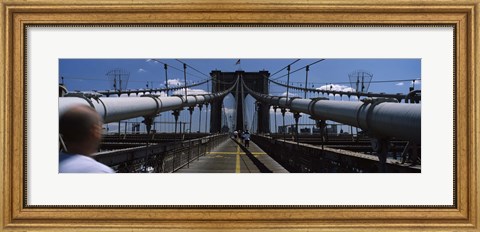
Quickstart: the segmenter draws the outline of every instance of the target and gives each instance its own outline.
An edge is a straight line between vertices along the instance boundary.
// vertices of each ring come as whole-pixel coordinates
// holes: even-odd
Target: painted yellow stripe
[[[250,152],[254,155],[266,155],[266,153],[264,152]]]
[[[237,153],[238,151],[237,152],[233,151],[229,152],[227,151],[223,152],[224,151],[220,152],[208,152],[208,154],[223,155],[225,155],[232,154],[232,155]]]
[[[245,153],[243,152],[239,152],[239,149],[237,149],[237,152],[209,152],[206,154],[219,155],[227,155],[231,154],[232,155],[237,154],[237,153],[241,155],[245,155]],[[266,153],[264,152],[250,152],[254,155],[266,155]]]
[[[237,144],[236,159],[236,173],[240,173],[240,149],[238,145]]]

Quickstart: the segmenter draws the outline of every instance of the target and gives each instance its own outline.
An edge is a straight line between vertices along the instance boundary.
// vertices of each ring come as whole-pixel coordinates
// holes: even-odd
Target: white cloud
[[[122,93],[119,97],[118,94],[114,93],[115,94],[110,94],[109,97],[110,98],[126,97],[128,97],[128,94],[124,93]],[[137,96],[134,94],[129,95],[132,97],[133,96]]]
[[[168,81],[168,85],[171,86],[183,86],[184,84],[184,82],[179,80],[180,79],[169,79]]]
[[[411,81],[412,84],[417,85],[421,85],[421,80],[415,80],[415,82]]]
[[[209,94],[210,93],[202,89],[193,89],[187,88],[187,93],[193,95],[205,94]]]
[[[399,82],[399,83],[394,84],[397,86],[403,86],[405,84],[403,82]]]
[[[167,96],[166,92],[163,91],[159,93],[157,93],[155,94],[161,97],[166,97]]]
[[[158,59],[146,59],[145,62],[150,63],[157,63],[156,60]]]
[[[322,90],[340,91],[343,92],[356,92],[356,90],[350,87],[345,85],[332,84],[330,85],[324,85],[315,89]]]
[[[190,95],[194,95],[207,94],[210,93],[202,89],[193,89],[187,88],[187,94]],[[179,89],[173,92],[173,95],[183,95],[185,94],[185,90],[186,89],[183,88]]]
[[[143,72],[147,72],[145,69],[141,68],[137,70],[137,72],[142,73]]]
[[[297,97],[300,95],[293,93],[289,92],[289,97]],[[281,96],[285,96],[286,98],[287,92],[285,92],[281,94]]]

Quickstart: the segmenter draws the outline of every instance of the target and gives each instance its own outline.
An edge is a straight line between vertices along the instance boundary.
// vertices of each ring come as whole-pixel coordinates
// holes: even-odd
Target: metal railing
[[[185,141],[176,141],[166,144],[158,144],[141,146],[137,147],[118,150],[101,152],[97,153],[93,158],[104,164],[113,168],[116,172],[125,173],[139,173],[143,172],[162,173],[169,173],[174,172],[183,167],[189,167],[190,163],[197,160],[215,147],[221,142],[228,139],[228,134],[217,134]]]
[[[252,141],[290,172],[295,173],[376,173],[380,172],[397,173],[416,173],[420,172],[420,166],[410,166],[410,164],[402,164],[394,160],[387,159],[384,170],[379,169],[379,161],[375,155],[369,155],[340,149],[336,149],[326,146],[324,147],[290,141],[277,140],[271,137],[258,135],[252,135]]]

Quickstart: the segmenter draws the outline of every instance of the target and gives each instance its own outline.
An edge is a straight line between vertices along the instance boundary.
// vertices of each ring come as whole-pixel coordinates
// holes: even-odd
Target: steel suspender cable
[[[208,133],[207,129],[208,121],[208,108],[209,104],[206,104],[205,119],[205,133]]]
[[[302,59],[298,59],[293,62],[289,64],[281,69],[277,71],[271,75],[270,74],[270,78],[271,78],[285,69],[289,66],[290,66],[301,60]]]
[[[166,92],[166,96],[169,96],[168,85],[168,72],[167,68],[168,70],[168,65],[166,64],[164,64],[165,74],[165,82]]]
[[[307,89],[308,85],[307,87],[308,81],[308,77],[309,67],[311,66],[307,65],[306,68],[306,75],[305,80],[305,84],[304,88],[305,86],[304,94],[305,92],[304,98],[307,98]]]
[[[202,72],[190,65],[185,62],[178,59],[174,59],[177,61],[187,66],[193,70],[207,77],[207,78],[211,78],[210,76]]]
[[[292,74],[301,70],[307,67],[307,66],[311,66],[325,60],[326,59],[322,59],[318,60],[314,62],[302,67],[295,70],[290,73],[291,74]],[[287,74],[283,75],[272,80],[277,80],[288,75],[285,75]]]
[[[202,111],[203,105],[199,105],[199,127],[198,132],[201,133],[201,123]]]
[[[181,69],[166,63],[161,61],[157,59],[151,59],[152,61],[166,65],[167,65],[171,68],[180,72],[183,72],[183,70]],[[190,76],[203,80],[206,78],[200,77],[194,74],[188,73]]]
[[[187,68],[186,64],[183,64],[184,74],[184,83],[185,99],[187,99],[187,88],[186,73],[186,68]]]
[[[275,119],[274,117],[275,129],[275,134],[279,133],[278,132],[277,123],[277,108],[278,108],[277,106],[273,106],[274,111],[274,115]]]
[[[285,108],[281,108],[282,117],[283,123],[283,141],[285,146],[286,138],[286,129],[287,129],[285,125],[285,116],[286,110]]]
[[[287,82],[286,98],[286,99],[288,103],[289,97],[289,87],[290,83],[289,85],[290,75],[290,66],[288,66],[287,71],[288,71]]]

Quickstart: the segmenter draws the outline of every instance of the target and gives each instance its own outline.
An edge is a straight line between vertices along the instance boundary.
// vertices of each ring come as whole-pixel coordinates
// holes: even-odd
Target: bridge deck
[[[238,142],[231,139],[230,138],[202,157],[197,161],[195,161],[177,171],[177,173],[258,173],[262,172],[285,173],[289,172],[279,164],[255,144],[250,140],[250,147],[246,148]]]

